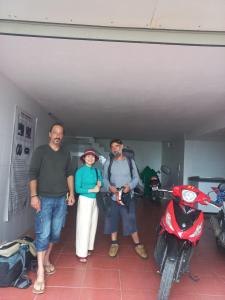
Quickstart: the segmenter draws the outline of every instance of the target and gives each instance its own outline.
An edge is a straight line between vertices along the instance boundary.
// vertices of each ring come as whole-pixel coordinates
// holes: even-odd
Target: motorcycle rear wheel
[[[176,261],[170,261],[168,258],[165,263],[162,275],[160,284],[160,288],[158,294],[157,300],[167,300],[169,296],[173,281],[174,277],[174,274],[176,266]]]

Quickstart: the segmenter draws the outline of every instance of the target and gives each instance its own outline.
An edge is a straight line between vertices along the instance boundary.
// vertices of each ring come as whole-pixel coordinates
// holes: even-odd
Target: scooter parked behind
[[[158,175],[153,175],[155,176],[151,176],[149,180],[150,194],[150,198],[152,201],[160,203],[160,199],[163,195],[163,193],[159,191],[159,190],[161,186],[161,185]]]
[[[213,192],[216,193],[216,200],[214,203],[218,208],[218,213],[215,215],[211,216],[210,221],[216,239],[216,243],[219,249],[225,249],[225,183],[220,183],[217,188],[212,188]]]
[[[203,212],[195,208],[198,203],[205,205],[209,204],[210,198],[194,186],[184,185],[182,186],[177,186],[173,187],[172,191],[162,190],[161,191],[170,193],[170,199],[160,223],[154,254],[155,260],[159,267],[159,272],[161,275],[160,287],[158,293],[158,300],[167,300],[169,296],[173,281],[178,282],[184,272],[189,272],[189,267],[194,248],[200,239],[202,234],[204,219]]]

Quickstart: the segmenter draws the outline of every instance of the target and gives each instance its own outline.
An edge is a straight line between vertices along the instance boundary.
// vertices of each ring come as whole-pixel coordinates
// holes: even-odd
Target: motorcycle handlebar
[[[158,189],[158,191],[164,192],[169,194],[172,196],[170,196],[174,201],[179,202],[181,200],[179,196],[174,196],[173,194],[173,190],[162,189]],[[207,201],[207,203],[205,200],[205,204],[201,203],[203,205],[208,205],[215,206],[216,209],[216,205],[212,204],[212,203]]]
[[[218,211],[216,212],[218,212],[223,209],[223,206],[218,206],[211,202],[210,203],[209,201],[208,206],[210,206],[216,210]]]
[[[172,193],[173,191],[172,190],[162,189],[158,189],[158,191]]]

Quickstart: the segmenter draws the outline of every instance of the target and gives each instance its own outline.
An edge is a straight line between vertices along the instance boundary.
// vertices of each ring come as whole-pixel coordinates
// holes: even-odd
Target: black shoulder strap
[[[99,178],[97,169],[95,168],[94,167],[96,174],[96,182],[98,182],[98,178]]]
[[[132,159],[129,157],[127,157],[128,163],[129,166],[131,179],[133,179],[133,168]]]
[[[108,178],[110,184],[111,176],[111,169],[113,161],[113,157],[111,156],[110,155],[110,160],[108,168]]]
[[[130,173],[131,179],[133,179],[133,168],[132,159],[130,157],[126,157],[126,158],[128,162]],[[110,160],[108,168],[108,179],[110,183],[111,177],[111,169],[113,161],[113,159],[110,155]]]

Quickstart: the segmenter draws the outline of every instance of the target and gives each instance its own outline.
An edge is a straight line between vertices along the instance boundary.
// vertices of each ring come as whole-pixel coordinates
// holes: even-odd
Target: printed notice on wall
[[[34,134],[36,122],[36,119],[18,107],[16,107],[16,111],[15,118],[13,139],[10,170],[9,194],[8,213],[8,217],[12,216],[29,205],[29,179],[28,175],[29,167],[34,145]]]

